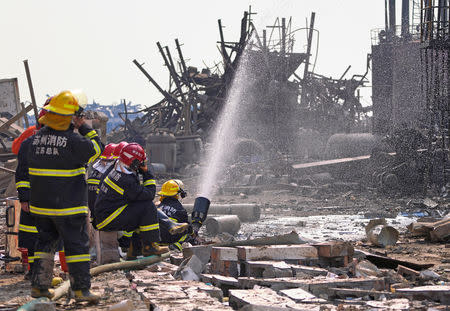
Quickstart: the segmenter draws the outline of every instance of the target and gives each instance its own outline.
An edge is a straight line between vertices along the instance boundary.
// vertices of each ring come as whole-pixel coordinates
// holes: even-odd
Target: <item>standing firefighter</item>
[[[55,294],[49,289],[51,284],[53,269],[53,258],[59,236],[63,239],[72,288],[76,300],[81,301],[98,302],[99,297],[90,292],[90,259],[86,217],[88,213],[87,198],[87,185],[85,179],[86,165],[96,159],[101,153],[101,143],[96,131],[87,126],[81,116],[74,116],[87,101],[84,94],[74,94],[69,91],[64,91],[53,97],[46,109],[48,113],[39,120],[45,126],[37,132],[33,138],[28,154],[29,172],[31,190],[30,195],[30,212],[36,216],[36,225],[39,235],[35,251],[36,258],[32,279],[31,297],[51,297]],[[79,130],[79,134],[73,132],[70,127],[73,118],[74,127]]]
[[[29,211],[30,183],[28,169],[28,153],[32,140],[27,138],[34,135],[41,127],[39,123],[35,126],[31,126],[17,138],[14,141],[12,151],[18,155],[18,164],[15,175],[16,186],[20,203],[22,208],[20,216],[20,220],[18,236],[18,246],[27,249],[29,267],[29,271],[25,277],[27,279],[31,279],[35,257],[34,256],[34,249],[38,234],[38,231],[35,225],[35,218]],[[39,118],[45,115],[46,111],[42,108],[39,114]]]
[[[119,158],[114,167],[105,179],[101,182],[94,210],[94,224],[98,230],[105,231],[124,231],[128,232],[139,231],[143,242],[142,253],[145,256],[156,255],[168,252],[168,248],[159,246],[160,235],[157,211],[155,206],[152,201],[155,197],[156,187],[155,179],[145,163],[146,159],[146,154],[143,148],[137,143],[130,143],[122,149]],[[142,174],[144,184],[140,184],[138,173]]]

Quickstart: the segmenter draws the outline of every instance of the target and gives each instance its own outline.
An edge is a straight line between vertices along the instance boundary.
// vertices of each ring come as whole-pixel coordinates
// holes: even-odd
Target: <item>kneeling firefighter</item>
[[[180,201],[181,199],[186,197],[187,193],[184,189],[184,186],[181,180],[169,180],[163,184],[161,190],[158,194],[160,197],[160,203],[158,207],[165,214],[173,221],[177,223],[188,223],[188,213]],[[174,234],[165,228],[165,226],[161,226],[161,243],[168,244],[170,248],[175,249],[182,250],[182,243],[187,242],[193,244],[197,244],[193,236],[193,231],[191,226],[189,225],[188,231]]]
[[[98,230],[107,231],[114,231],[139,232],[143,242],[142,252],[142,256],[159,255],[168,252],[168,248],[159,245],[160,238],[159,225],[156,206],[152,202],[155,196],[156,188],[156,183],[154,177],[147,167],[145,150],[138,143],[130,143],[123,148],[118,159],[113,168],[100,185],[98,194],[94,209],[94,225]],[[139,172],[143,178],[142,186],[139,180]]]

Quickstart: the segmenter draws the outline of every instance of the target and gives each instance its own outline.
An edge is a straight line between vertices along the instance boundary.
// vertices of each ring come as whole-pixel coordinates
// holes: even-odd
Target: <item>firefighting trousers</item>
[[[33,266],[35,257],[34,256],[34,251],[38,236],[38,231],[35,223],[36,219],[31,213],[22,211],[21,212],[20,219],[18,237],[18,246],[21,248],[26,248],[28,251],[28,262],[30,266],[31,271]]]
[[[162,243],[162,237],[165,236],[170,235],[169,230],[170,229],[177,225],[177,223],[170,219],[162,210],[158,209],[157,210],[157,214],[159,226],[161,241]],[[133,240],[135,240],[135,245],[140,238],[140,235],[132,231],[123,231],[123,235],[122,237],[118,239],[119,245],[122,248],[128,248],[130,245],[131,239],[133,236]]]
[[[172,244],[181,251],[182,249],[181,245],[183,242],[187,242],[190,235],[189,233],[181,233],[172,235],[169,230],[178,224],[166,215],[162,210],[158,209],[158,214],[159,230],[161,239],[160,240],[161,244],[167,245]],[[120,248],[130,248],[130,243],[134,245],[134,249],[139,249],[136,247],[139,247],[140,235],[135,232],[131,232],[123,231],[123,236],[118,239]]]
[[[121,207],[106,217],[100,217],[96,214],[95,222],[96,228],[101,231],[124,231],[126,237],[131,237],[134,232],[139,232],[144,245],[149,245],[154,242],[159,242],[160,238],[159,224],[158,221],[157,210],[152,201],[136,201]],[[121,246],[125,246],[122,243]]]
[[[73,290],[78,290],[89,289],[91,285],[90,280],[90,270],[89,239],[87,229],[86,216],[84,216],[61,217],[36,217],[36,226],[39,232],[38,239],[35,249],[35,261],[32,278],[32,287],[43,289],[50,288],[52,278],[54,262],[54,255],[59,243],[60,237],[63,241],[64,245],[66,262],[68,266],[70,276],[71,286]]]

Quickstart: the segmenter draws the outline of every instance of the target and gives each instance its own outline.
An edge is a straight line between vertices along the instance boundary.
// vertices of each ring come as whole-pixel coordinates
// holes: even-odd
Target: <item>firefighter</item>
[[[174,180],[176,179],[167,181],[163,184],[161,190],[158,194],[160,197],[160,203],[158,207],[164,213],[173,221],[177,223],[189,223],[187,212],[180,201],[180,200],[188,195],[184,189],[184,186],[181,180]],[[171,249],[175,249],[182,250],[182,244],[185,242],[189,242],[192,244],[196,244],[196,242],[192,235],[193,232],[191,227],[185,232],[172,235],[162,226],[161,233],[161,243],[168,244]]]
[[[18,155],[18,163],[15,175],[16,187],[18,194],[19,201],[21,205],[21,210],[18,237],[18,246],[27,249],[29,268],[29,272],[25,275],[25,279],[31,279],[35,257],[34,256],[34,249],[37,238],[38,231],[35,225],[35,218],[29,211],[30,184],[28,172],[28,164],[27,153],[31,140],[26,138],[34,135],[36,131],[42,127],[39,123],[35,126],[31,126],[18,137],[14,141],[12,151]],[[38,120],[47,112],[43,109],[41,109]]]
[[[93,213],[94,205],[96,200],[98,187],[101,181],[102,176],[114,163],[114,159],[115,159],[113,154],[114,150],[117,146],[117,144],[107,144],[104,149],[98,160],[92,165],[92,169],[89,175],[87,180],[88,186],[88,204],[90,211],[92,217]]]
[[[97,303],[100,297],[90,292],[90,259],[86,217],[88,213],[87,198],[87,185],[85,179],[86,165],[97,159],[102,152],[100,140],[95,130],[86,125],[83,117],[79,114],[81,107],[88,102],[85,95],[81,93],[75,94],[69,91],[63,91],[51,99],[49,104],[46,108],[47,113],[38,120],[44,125],[31,139],[30,147],[28,152],[29,175],[31,188],[29,210],[36,218],[36,224],[39,234],[35,249],[35,261],[33,271],[31,297],[51,297],[55,294],[49,289],[53,272],[53,257],[60,236],[63,240],[72,289],[76,300]],[[71,127],[71,121],[79,133],[75,133]]]
[[[158,219],[156,207],[152,202],[155,196],[156,189],[156,185],[154,177],[147,167],[145,150],[138,143],[130,143],[123,148],[120,154],[119,158],[114,167],[101,183],[99,189],[99,193],[95,204],[94,213],[94,224],[97,229],[103,231],[121,231],[130,232],[139,231],[142,239],[142,256],[158,255],[169,252],[168,248],[159,245],[160,236]],[[140,184],[138,173],[142,174],[144,183]]]

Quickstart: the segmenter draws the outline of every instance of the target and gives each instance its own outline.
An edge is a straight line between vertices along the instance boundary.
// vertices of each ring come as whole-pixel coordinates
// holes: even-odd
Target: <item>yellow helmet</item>
[[[177,196],[180,191],[180,187],[176,181],[174,180],[169,180],[163,184],[160,192],[157,193],[161,196]]]
[[[57,95],[52,98],[47,106],[45,106],[45,110],[59,115],[68,116],[74,115],[79,109],[78,99],[69,91],[62,91]]]

